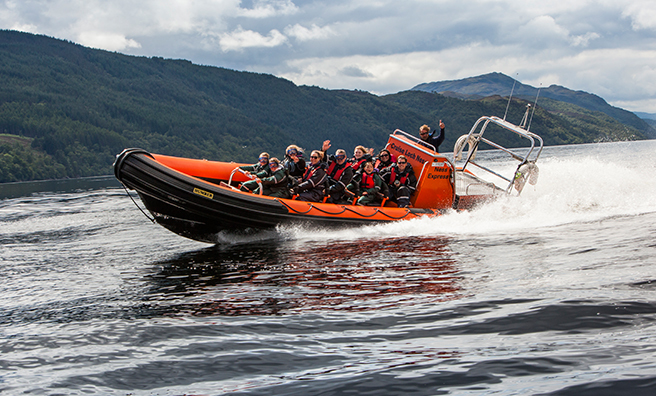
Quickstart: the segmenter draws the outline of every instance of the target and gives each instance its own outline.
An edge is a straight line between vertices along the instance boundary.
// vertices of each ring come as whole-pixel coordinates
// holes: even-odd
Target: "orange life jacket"
[[[397,175],[397,167],[393,166],[391,170],[390,180],[389,184],[392,185],[396,179]],[[399,179],[401,185],[405,185],[408,178],[409,173],[407,173]]]
[[[333,172],[338,165],[339,167],[339,164],[335,161],[330,164],[330,165],[327,170],[327,173],[333,180],[338,181],[340,180],[342,174],[346,168],[346,167],[350,165],[346,163],[342,164],[345,165],[340,169],[336,171],[334,175],[333,176]]]
[[[321,166],[314,166],[310,165],[307,169],[304,175],[302,180],[305,181],[309,180],[316,172],[320,167]]]
[[[366,158],[363,158],[356,162],[354,158],[353,161],[355,161],[351,163],[351,167],[356,171],[359,170],[360,167],[362,163],[364,163],[366,160]]]
[[[360,183],[360,187],[364,189],[370,189],[375,187],[375,182],[373,172],[372,174],[362,173],[362,178]]]

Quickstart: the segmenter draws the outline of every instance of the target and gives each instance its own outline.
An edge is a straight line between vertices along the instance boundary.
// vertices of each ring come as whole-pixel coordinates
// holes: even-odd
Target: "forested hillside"
[[[216,67],[199,66],[183,60],[137,57],[86,48],[76,44],[47,37],[0,30],[0,182],[111,174],[111,165],[116,154],[127,147],[137,147],[163,154],[220,160],[253,161],[262,150],[281,157],[286,146],[295,143],[307,149],[319,148],[324,139],[333,140],[333,148],[342,147],[349,151],[359,144],[380,149],[385,143],[390,132],[398,128],[414,133],[423,122],[435,127],[440,118],[447,123],[447,140],[441,148],[448,152],[460,134],[466,133],[480,115],[504,115],[506,99],[494,97],[473,101],[465,101],[431,93],[410,91],[381,97],[360,91],[332,91],[316,87],[298,86],[289,81],[269,75],[235,71]],[[538,106],[531,129],[542,135],[547,145],[645,138],[638,130],[623,125],[601,113],[588,112],[565,103],[562,112],[548,112]],[[524,111],[525,102],[513,101],[508,119],[518,123]]]

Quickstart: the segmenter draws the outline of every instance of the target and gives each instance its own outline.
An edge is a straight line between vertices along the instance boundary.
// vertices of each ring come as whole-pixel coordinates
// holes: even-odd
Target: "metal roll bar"
[[[495,116],[483,116],[477,120],[467,135],[466,142],[473,141],[474,145],[469,145],[468,154],[463,166],[459,169],[464,171],[469,163],[508,182],[509,184],[505,191],[508,193],[512,190],[515,176],[522,165],[529,163],[535,163],[539,157],[542,151],[544,143],[541,137],[518,126]],[[508,178],[474,161],[475,154],[481,142],[485,143],[508,154],[511,157],[519,162],[516,172],[512,177]],[[502,128],[530,141],[530,147],[525,155],[520,155],[502,146],[483,137],[484,134],[489,124],[497,125]],[[461,148],[454,150],[454,164],[458,157],[462,155],[467,144],[463,144]],[[475,133],[481,124],[480,132]],[[536,140],[539,147],[536,152]]]

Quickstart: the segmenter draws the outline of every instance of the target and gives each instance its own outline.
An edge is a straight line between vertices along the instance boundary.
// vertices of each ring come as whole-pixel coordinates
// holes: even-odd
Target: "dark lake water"
[[[656,142],[634,142],[546,148],[541,160],[539,184],[527,187],[521,197],[500,200],[470,212],[447,214],[438,218],[340,230],[289,227],[247,236],[220,234],[214,246],[181,238],[148,221],[117,183],[107,177],[45,186],[41,183],[0,185],[0,372],[0,395],[443,395],[656,395]]]

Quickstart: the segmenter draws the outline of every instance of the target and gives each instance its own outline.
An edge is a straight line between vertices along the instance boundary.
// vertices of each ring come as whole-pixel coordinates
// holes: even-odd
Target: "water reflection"
[[[151,306],[166,315],[268,315],[301,312],[318,309],[359,311],[453,299],[459,295],[458,270],[448,248],[448,239],[435,237],[408,237],[404,238],[360,240],[353,242],[345,241],[299,245],[286,241],[275,241],[226,247],[215,247],[183,254],[171,260],[155,264],[152,275],[148,275],[150,286],[146,299]]]

